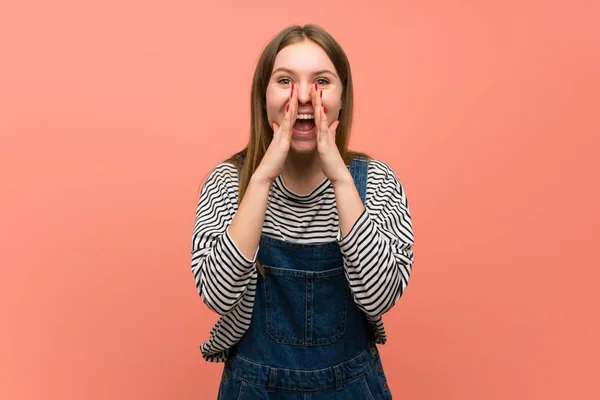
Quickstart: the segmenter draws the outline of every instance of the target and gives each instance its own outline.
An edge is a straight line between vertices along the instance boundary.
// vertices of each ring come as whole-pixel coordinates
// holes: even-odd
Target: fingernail
[[[294,97],[293,96],[294,86],[293,82],[292,84],[290,98]]]
[[[326,113],[326,108],[327,107],[323,106],[324,113]]]
[[[289,110],[290,105],[288,104],[286,107],[286,112],[290,111]]]
[[[315,89],[317,90],[318,89],[318,85],[315,81]]]
[[[322,95],[323,93],[321,89],[320,94],[320,98],[322,98]]]

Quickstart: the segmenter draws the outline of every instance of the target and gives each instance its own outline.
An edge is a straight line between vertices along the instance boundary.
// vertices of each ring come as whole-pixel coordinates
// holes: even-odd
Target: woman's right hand
[[[294,89],[293,83],[292,86],[290,96],[283,119],[280,126],[276,121],[272,123],[273,133],[273,138],[265,154],[253,175],[253,178],[263,180],[271,184],[278,176],[285,162],[290,146],[292,134],[292,128],[296,120],[297,115],[298,91]]]

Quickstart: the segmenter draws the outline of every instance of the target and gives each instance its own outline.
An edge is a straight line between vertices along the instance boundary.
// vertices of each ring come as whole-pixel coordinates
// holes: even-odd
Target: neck
[[[281,174],[285,182],[294,183],[302,186],[307,185],[316,185],[326,178],[322,171],[319,157],[317,152],[315,151],[308,154],[301,154],[289,152],[282,170]]]

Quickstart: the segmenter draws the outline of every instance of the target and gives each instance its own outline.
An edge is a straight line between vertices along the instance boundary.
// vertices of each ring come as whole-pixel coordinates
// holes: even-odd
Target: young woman
[[[192,240],[192,269],[200,296],[208,308],[222,315],[200,348],[205,361],[225,362],[218,399],[390,399],[391,395],[376,345],[385,343],[386,339],[382,316],[394,306],[407,286],[413,261],[413,233],[406,194],[399,180],[387,164],[347,150],[353,110],[353,89],[349,62],[341,47],[327,32],[314,24],[285,28],[267,45],[258,62],[251,91],[251,134],[248,146],[214,168],[201,190]]]

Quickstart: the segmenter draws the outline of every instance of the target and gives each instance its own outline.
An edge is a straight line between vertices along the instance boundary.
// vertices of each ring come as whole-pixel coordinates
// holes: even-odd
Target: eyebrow
[[[280,67],[273,71],[272,75],[271,76],[275,75],[278,72],[285,72],[290,74],[294,74],[294,71],[284,67]],[[336,77],[337,77],[337,74],[329,70],[325,69],[321,70],[314,72],[314,75],[319,75],[323,74],[328,73]]]

